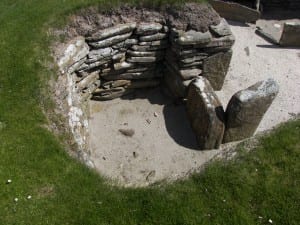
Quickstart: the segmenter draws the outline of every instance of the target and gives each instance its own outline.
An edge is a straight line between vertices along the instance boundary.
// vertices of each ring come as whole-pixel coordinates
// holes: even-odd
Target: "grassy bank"
[[[201,175],[195,175],[191,179],[166,186],[157,186],[146,189],[122,189],[109,186],[96,174],[69,157],[55,136],[43,126],[47,122],[41,107],[41,91],[46,81],[54,73],[44,67],[49,57],[48,46],[50,41],[46,35],[46,26],[56,26],[63,23],[66,15],[81,7],[98,2],[106,5],[105,1],[87,0],[25,0],[0,0],[0,158],[0,224],[6,225],[15,224],[19,225],[50,224],[76,224],[80,225],[99,224],[203,224],[267,224],[270,218],[274,224],[299,224],[300,220],[299,212],[300,192],[299,186],[300,168],[299,162],[300,154],[300,121],[288,123],[277,130],[269,137],[265,138],[256,150],[249,154],[242,153],[239,159],[225,164],[220,162],[212,165]],[[8,179],[13,181],[9,184],[5,184]],[[26,199],[30,195],[32,199]]]

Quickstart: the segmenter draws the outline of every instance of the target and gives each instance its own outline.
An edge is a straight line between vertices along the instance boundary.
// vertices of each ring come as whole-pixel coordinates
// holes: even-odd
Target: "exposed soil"
[[[66,34],[68,37],[72,37],[80,35],[83,36],[88,36],[97,31],[103,29],[114,26],[118,24],[130,22],[158,22],[169,26],[170,27],[182,30],[187,30],[191,29],[203,32],[207,31],[209,26],[219,24],[220,20],[219,16],[210,5],[195,3],[186,3],[181,6],[166,5],[166,6],[158,8],[153,8],[142,6],[135,6],[125,5],[112,9],[104,11],[96,8],[95,7],[82,10],[76,15],[71,18],[71,22],[66,30]]]

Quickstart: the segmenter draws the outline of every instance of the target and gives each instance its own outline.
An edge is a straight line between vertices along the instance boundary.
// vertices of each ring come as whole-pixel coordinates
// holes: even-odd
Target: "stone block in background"
[[[260,12],[257,11],[240,4],[233,2],[226,2],[218,0],[210,0],[209,2],[213,7],[220,15],[220,16],[225,18],[226,19],[242,22],[254,22],[260,18]]]
[[[188,92],[187,101],[187,108],[188,116],[191,122],[192,128],[196,136],[199,146],[201,150],[217,149],[221,145],[225,128],[224,119],[224,111],[221,103],[215,93],[212,87],[207,79],[203,77],[198,77],[190,84]]]
[[[287,46],[300,47],[300,23],[292,22],[287,22],[283,24],[283,29],[281,37],[279,41],[279,44],[283,46]]]
[[[267,79],[269,80],[259,82],[249,87],[234,94],[229,103],[226,110],[226,129],[223,142],[225,143],[233,141],[236,141],[251,137],[254,133],[263,117],[279,91],[279,87],[277,83],[272,79]]]
[[[203,60],[203,71],[202,75],[207,78],[210,82],[210,83],[214,90],[221,90],[224,83],[224,81],[228,71],[230,62],[232,57],[232,50],[230,50],[226,52],[221,52],[213,55]]]

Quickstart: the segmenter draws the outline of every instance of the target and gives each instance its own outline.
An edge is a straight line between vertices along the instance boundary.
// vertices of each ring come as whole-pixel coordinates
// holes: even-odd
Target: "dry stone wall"
[[[202,75],[206,77],[211,83],[215,90],[221,90],[227,72],[232,54],[231,49],[234,42],[234,38],[226,21],[224,19],[217,25],[211,25],[208,31],[204,32],[193,30],[184,31],[172,28],[162,23],[141,23],[132,22],[118,25],[98,31],[86,38],[78,37],[72,41],[77,42],[73,50],[67,50],[65,54],[58,63],[63,73],[73,74],[75,82],[76,89],[81,95],[84,100],[91,98],[94,100],[110,100],[130,93],[139,88],[154,87],[160,84],[163,76],[166,84],[175,96],[185,98],[187,93],[186,89],[192,79]]]

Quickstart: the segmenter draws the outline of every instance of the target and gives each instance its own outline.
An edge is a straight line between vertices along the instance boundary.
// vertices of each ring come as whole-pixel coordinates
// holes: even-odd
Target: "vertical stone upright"
[[[187,108],[188,116],[191,122],[192,128],[195,132],[198,143],[201,150],[215,149],[219,148],[219,147],[222,142],[225,127],[224,122],[224,111],[222,106],[219,100],[209,82],[206,78],[202,77],[198,77],[190,84],[188,93],[187,104]]]
[[[254,133],[263,117],[279,91],[279,87],[277,83],[272,79],[267,79],[269,80],[259,82],[251,86],[244,90],[242,90],[233,95],[227,107],[226,112],[226,129],[223,142],[225,143],[233,141],[236,141],[251,137]]]

